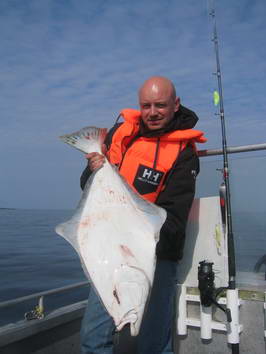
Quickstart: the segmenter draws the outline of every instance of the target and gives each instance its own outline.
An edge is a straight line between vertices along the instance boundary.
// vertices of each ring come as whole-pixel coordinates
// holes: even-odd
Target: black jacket
[[[160,235],[160,239],[157,245],[156,252],[158,258],[161,259],[177,261],[182,258],[185,239],[185,231],[189,212],[194,198],[196,177],[199,171],[199,159],[192,146],[187,146],[179,155],[172,168],[168,173],[165,182],[165,188],[159,195],[155,204],[164,208],[167,212],[167,218],[161,229]],[[193,128],[199,119],[194,112],[181,105],[179,109],[175,114],[174,119],[170,121],[168,125],[159,131],[146,131],[144,125],[140,128],[140,136],[158,136],[170,131],[189,129]],[[88,165],[83,172],[80,180],[81,188],[83,189],[91,173]],[[105,141],[108,149],[111,143],[113,134],[121,123],[118,123],[110,130]]]

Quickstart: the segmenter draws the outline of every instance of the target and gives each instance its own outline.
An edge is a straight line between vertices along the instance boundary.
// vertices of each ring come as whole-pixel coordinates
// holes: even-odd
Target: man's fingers
[[[96,152],[91,152],[93,153],[86,154],[85,156],[88,160],[88,164],[91,171],[93,171],[99,168],[104,164],[105,160],[105,156]]]
[[[91,162],[89,165],[91,170],[93,171],[97,169],[98,169],[103,166],[104,162],[105,161],[93,161],[95,162]]]
[[[96,152],[92,152],[92,153],[85,154],[85,158],[90,159],[91,159],[97,156],[97,155],[101,155]]]

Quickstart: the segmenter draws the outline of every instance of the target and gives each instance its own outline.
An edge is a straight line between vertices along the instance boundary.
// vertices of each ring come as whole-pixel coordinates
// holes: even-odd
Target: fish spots
[[[129,204],[129,199],[127,195],[122,191],[118,191],[113,189],[110,185],[106,186],[102,185],[102,189],[104,197],[104,201],[102,201],[106,204],[111,204],[113,205],[114,203],[121,204],[126,205],[124,204]]]
[[[126,199],[125,195],[120,196],[120,199],[119,199],[121,203],[125,203],[123,204],[127,203],[127,199]]]
[[[127,200],[124,194],[118,193],[111,189],[106,191],[108,192],[107,193],[110,199],[110,201],[115,202],[113,201],[124,204],[128,201]]]
[[[121,251],[121,252],[123,256],[128,257],[134,257],[134,255],[130,249],[125,245],[121,245],[119,246]]]
[[[118,304],[120,305],[120,300],[117,293],[116,289],[114,289],[113,292],[113,294]]]
[[[110,210],[106,210],[105,209],[101,210],[97,210],[96,212],[92,212],[88,215],[83,217],[79,223],[78,225],[78,229],[81,230],[88,229],[94,227],[98,222],[105,221],[109,221],[111,216]]]
[[[87,217],[83,219],[82,220],[79,224],[80,229],[81,228],[84,228],[90,226],[91,222],[91,219],[89,215],[88,217]]]

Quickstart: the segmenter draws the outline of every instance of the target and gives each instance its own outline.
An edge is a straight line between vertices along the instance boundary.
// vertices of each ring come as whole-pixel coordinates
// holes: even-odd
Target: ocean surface
[[[54,229],[57,224],[66,220],[73,214],[74,210],[33,210],[11,209],[0,209],[0,285],[0,302],[39,292],[72,284],[87,280],[81,267],[79,259],[73,248],[60,236],[55,233]],[[253,272],[256,264],[260,257],[266,254],[266,219],[264,213],[235,213],[233,217],[236,248],[237,269],[242,272]],[[60,306],[66,305],[76,301],[86,299],[89,289],[85,287],[73,291],[69,291],[62,294],[46,296],[44,300],[45,311],[50,311]],[[24,319],[24,313],[31,310],[37,305],[36,300],[32,300],[13,307],[0,310],[0,325]],[[262,265],[261,271],[265,271],[265,265]]]
[[[71,245],[60,236],[55,233],[54,229],[57,224],[66,220],[73,214],[73,210],[26,210],[18,209],[14,210],[0,209],[0,280],[1,284],[0,293],[0,302],[42,291],[65,286],[87,280],[81,268],[79,259]],[[75,301],[86,299],[89,288],[84,287],[73,291],[69,291],[62,294],[48,296],[44,298],[44,306],[47,311],[63,306]],[[37,305],[36,300],[32,300],[19,305],[5,309],[0,309],[0,326],[4,323],[16,321],[24,318],[24,313],[31,310]]]

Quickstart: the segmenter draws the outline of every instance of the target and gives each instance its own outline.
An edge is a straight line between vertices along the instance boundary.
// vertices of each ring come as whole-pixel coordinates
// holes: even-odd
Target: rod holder
[[[201,338],[207,340],[212,339],[212,306],[207,307],[205,306],[200,305],[200,326]]]
[[[187,287],[183,284],[178,286],[178,294],[179,296],[177,306],[177,335],[187,335],[188,327],[200,328],[200,332],[201,338],[207,340],[212,339],[212,331],[214,330],[226,333],[227,331],[228,343],[233,344],[239,343],[239,334],[243,331],[243,326],[239,322],[239,308],[242,303],[241,299],[238,298],[238,289],[231,290],[231,289],[226,290],[227,296],[219,298],[218,303],[225,306],[230,310],[232,319],[231,323],[215,321],[212,316],[212,310],[213,306],[202,306],[200,302],[200,295],[192,295],[187,293]],[[195,303],[199,305],[200,310],[200,314],[199,318],[188,316],[188,303]],[[266,298],[264,306],[266,308]],[[265,328],[266,326],[266,317],[265,319]],[[266,315],[266,309],[265,311],[265,317]],[[266,334],[266,328],[265,330],[265,336]]]
[[[239,334],[241,330],[240,326],[239,325],[239,306],[240,304],[238,296],[238,289],[228,289],[226,293],[227,305],[227,309],[230,309],[232,321],[227,324],[228,328],[228,343],[232,344],[236,344],[239,343]]]

